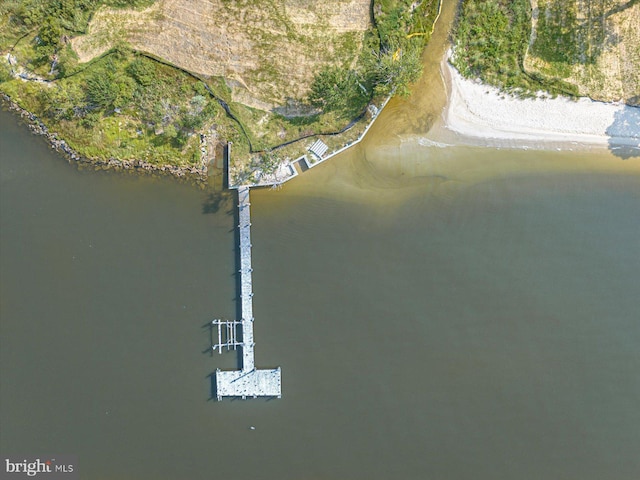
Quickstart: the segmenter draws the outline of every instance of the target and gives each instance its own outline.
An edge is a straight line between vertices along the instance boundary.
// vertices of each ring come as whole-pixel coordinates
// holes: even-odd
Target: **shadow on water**
[[[207,340],[208,344],[207,346],[202,352],[202,354],[209,354],[209,356],[213,357],[214,336],[213,331],[213,325],[211,322],[207,322],[201,326],[208,336]]]
[[[235,280],[235,289],[236,295],[234,299],[236,302],[236,318],[240,319],[242,315],[241,300],[241,276],[240,274],[241,266],[240,237],[239,223],[240,223],[239,208],[232,208],[230,212],[233,216],[233,221],[234,245],[233,250],[235,266],[234,272]],[[239,200],[236,190],[230,193],[229,197],[236,206]]]
[[[309,168],[304,161],[298,161],[297,164],[301,171],[301,173],[303,173],[310,169]]]
[[[212,374],[207,375],[206,379],[207,378],[208,378],[210,382],[210,397],[206,400],[209,401],[213,401],[217,399],[217,394],[216,377],[215,372],[210,373]]]
[[[239,223],[240,223],[239,208],[232,208],[232,212],[234,220],[234,247],[235,269],[235,280],[236,294],[235,298],[236,306],[236,319],[243,319],[241,292],[242,292],[242,278],[240,274],[241,266],[240,237]],[[237,369],[242,369],[242,347],[240,347],[237,352]],[[237,194],[237,189],[230,196],[233,200],[233,204],[236,205],[239,203],[239,198]],[[236,333],[238,341],[243,342],[241,327]]]
[[[220,211],[221,208],[228,208],[232,198],[232,194],[228,192],[222,191],[215,191],[208,194],[205,199],[202,205],[202,214],[214,214]],[[231,215],[232,211],[230,208],[226,211],[226,215]]]
[[[628,159],[634,157],[640,157],[640,107],[625,106],[615,113],[613,123],[607,128],[606,132],[609,137],[608,143],[609,149],[614,155],[623,159]]]
[[[238,209],[233,206],[238,203],[237,192],[232,190],[224,192],[215,192],[208,194],[207,200],[203,205],[203,214],[214,213],[218,212],[222,206],[226,206],[230,207],[225,213],[230,216],[233,215],[233,227],[229,232],[233,231],[234,237],[233,253],[234,257],[235,269],[232,276],[235,280],[235,288],[236,294],[232,300],[236,302],[236,319],[242,318],[241,295],[241,275],[239,274],[241,266],[240,245],[240,234],[238,226],[240,221]],[[209,354],[212,358],[214,352],[213,348],[217,341],[217,327],[210,322],[206,322],[202,327],[208,336],[207,340],[209,345],[202,352],[202,354]],[[216,383],[216,374],[213,372],[206,376],[210,382],[210,396],[207,401],[217,400]],[[232,351],[236,356],[236,369],[242,369],[242,350],[241,347]],[[242,340],[242,330],[236,327],[236,339],[241,342]]]
[[[219,175],[216,180],[210,181],[210,185],[214,185],[214,191],[208,193],[202,205],[202,214],[214,214],[219,212],[221,208],[229,208],[225,213],[231,216],[233,207],[232,203],[233,197],[233,193],[225,187],[228,185],[228,146],[225,148],[223,166],[221,170],[221,180]]]

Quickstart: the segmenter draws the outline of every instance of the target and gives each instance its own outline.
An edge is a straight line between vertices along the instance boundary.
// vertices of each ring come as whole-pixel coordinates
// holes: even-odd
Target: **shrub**
[[[342,113],[350,113],[363,107],[369,99],[366,90],[361,84],[360,80],[356,72],[340,67],[332,67],[326,66],[315,76],[308,99],[311,105],[322,108],[326,112],[336,111]]]
[[[154,81],[156,77],[156,70],[155,65],[152,61],[142,58],[136,58],[127,66],[126,71],[136,82],[144,87],[150,86]]]

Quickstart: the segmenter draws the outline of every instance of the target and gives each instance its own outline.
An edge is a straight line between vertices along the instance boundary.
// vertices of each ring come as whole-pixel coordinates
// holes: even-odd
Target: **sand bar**
[[[519,140],[541,142],[553,142],[555,147],[558,142],[577,143],[588,146],[620,144],[637,149],[640,156],[640,108],[621,104],[597,102],[586,98],[576,100],[560,97],[555,98],[543,97],[522,99],[502,93],[496,88],[471,80],[465,79],[446,61],[442,61],[443,74],[449,85],[449,101],[444,113],[444,128],[466,137],[490,139]]]

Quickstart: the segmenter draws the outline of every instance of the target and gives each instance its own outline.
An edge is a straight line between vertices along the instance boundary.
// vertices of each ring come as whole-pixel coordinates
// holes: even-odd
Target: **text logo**
[[[45,455],[35,456],[7,456],[2,458],[2,464],[0,467],[0,479],[4,480],[31,479],[60,480],[77,480],[77,457],[69,455]]]

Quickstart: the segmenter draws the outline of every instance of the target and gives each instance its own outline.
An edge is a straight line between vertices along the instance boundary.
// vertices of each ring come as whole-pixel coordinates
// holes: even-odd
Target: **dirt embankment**
[[[144,11],[103,9],[97,12],[89,26],[88,34],[72,39],[73,46],[83,63],[102,53],[119,41],[127,41],[135,48],[163,58],[184,69],[207,76],[220,76],[226,79],[236,100],[251,106],[267,110],[285,103],[287,99],[301,97],[306,93],[316,70],[323,64],[348,64],[356,59],[362,47],[362,39],[370,21],[368,0],[160,0]]]

